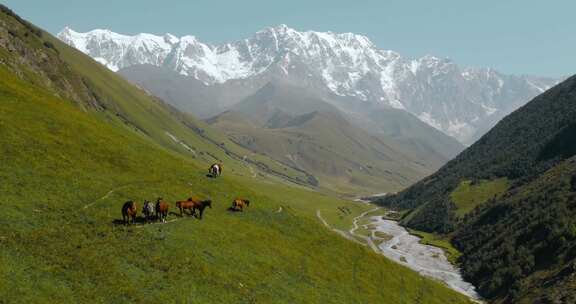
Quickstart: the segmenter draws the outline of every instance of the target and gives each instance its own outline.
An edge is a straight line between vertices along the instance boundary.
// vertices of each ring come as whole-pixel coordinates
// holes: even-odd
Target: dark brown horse
[[[181,218],[183,215],[185,210],[188,210],[191,215],[193,210],[194,206],[198,201],[192,198],[188,198],[187,200],[183,201],[177,201],[176,203],[176,207],[179,208]]]
[[[134,224],[136,220],[137,212],[137,206],[136,202],[132,201],[128,201],[123,204],[122,208],[122,212],[123,222],[127,225],[131,223]]]
[[[168,213],[169,208],[169,204],[162,199],[163,198],[158,198],[155,207],[156,213],[158,220],[160,220],[165,223]]]
[[[244,208],[249,206],[250,202],[250,201],[245,199],[241,199],[237,198],[232,203],[232,208],[235,210],[243,211]]]
[[[212,201],[210,200],[201,200],[203,201],[197,200],[192,200],[193,204],[192,209],[192,214],[190,215],[194,216],[195,215],[197,210],[199,211],[199,215],[196,216],[201,220],[205,208],[207,207],[212,208],[212,204],[211,206]]]

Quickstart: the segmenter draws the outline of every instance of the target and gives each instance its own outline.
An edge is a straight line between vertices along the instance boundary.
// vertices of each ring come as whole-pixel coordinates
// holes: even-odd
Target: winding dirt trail
[[[379,249],[373,241],[372,237],[363,236],[354,232],[359,228],[358,222],[368,214],[378,210],[382,208],[378,207],[377,207],[370,210],[366,211],[362,213],[358,216],[353,219],[353,226],[349,231],[350,234],[365,240],[369,247],[373,249],[375,252],[380,253]]]
[[[107,198],[113,193],[118,190],[132,186],[134,184],[130,184],[128,185],[124,185],[114,188],[101,197],[96,199],[89,203],[83,206],[83,209],[86,209],[92,206],[97,203],[97,202]]]
[[[335,232],[347,239],[362,245],[367,245],[363,243],[354,238],[355,237],[346,232],[332,227],[329,224],[321,215],[321,211],[319,208],[316,212],[316,216],[323,224],[325,226],[330,230]]]

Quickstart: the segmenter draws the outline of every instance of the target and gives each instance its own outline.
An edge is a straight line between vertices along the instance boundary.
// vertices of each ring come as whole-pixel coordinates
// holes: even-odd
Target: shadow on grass
[[[128,224],[121,219],[116,219],[112,220],[112,224],[116,226],[122,226],[141,225],[158,223],[159,221],[157,217],[155,216],[148,220],[145,217],[141,216],[137,216],[134,223],[130,222]],[[177,215],[178,214],[172,212],[169,214],[173,215]]]
[[[227,211],[232,212],[241,212],[242,210],[234,208],[235,207],[229,207],[227,210]]]

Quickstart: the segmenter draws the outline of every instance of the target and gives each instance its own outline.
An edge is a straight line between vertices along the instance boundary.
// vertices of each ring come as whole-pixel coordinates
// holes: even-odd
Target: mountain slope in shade
[[[501,121],[477,142],[435,173],[401,193],[383,198],[378,202],[392,208],[408,210],[402,220],[403,224],[415,229],[448,233],[454,237],[454,244],[464,251],[461,261],[465,277],[477,287],[481,294],[496,302],[515,303],[573,303],[576,298],[574,278],[576,259],[576,212],[576,75],[539,96]]]
[[[558,81],[540,77],[504,75],[491,69],[476,69],[460,67],[449,60],[430,56],[414,59],[405,58],[396,52],[379,49],[366,37],[350,33],[338,34],[329,32],[297,31],[284,25],[261,30],[248,39],[220,45],[211,45],[203,43],[193,36],[176,37],[172,35],[156,36],[148,34],[125,36],[106,30],[96,30],[85,33],[79,33],[65,27],[58,35],[61,40],[79,49],[115,71],[136,65],[147,64],[165,68],[195,79],[207,85],[214,85],[241,79],[258,82],[258,78],[267,73],[283,78],[294,79],[340,96],[353,97],[366,105],[406,110],[426,123],[467,144],[471,143],[503,117]]]

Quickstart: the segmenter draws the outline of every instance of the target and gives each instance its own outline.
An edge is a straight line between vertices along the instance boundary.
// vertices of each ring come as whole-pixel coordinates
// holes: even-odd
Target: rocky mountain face
[[[201,82],[207,86],[217,86],[231,81],[256,82],[255,86],[263,86],[260,80],[263,76],[280,78],[339,97],[352,97],[358,104],[354,107],[402,109],[414,115],[424,122],[466,144],[471,144],[503,117],[555,84],[558,80],[539,77],[506,75],[491,69],[476,69],[460,67],[450,60],[429,56],[416,59],[406,58],[395,52],[378,48],[367,37],[350,33],[338,34],[329,32],[297,31],[284,25],[261,30],[249,38],[219,45],[204,44],[193,36],[176,37],[169,34],[162,36],[143,34],[132,36],[121,35],[107,30],[95,30],[85,33],[78,33],[69,28],[62,30],[57,36],[64,42],[75,47],[115,71],[137,65],[147,64],[168,69]],[[226,109],[219,109],[211,115]]]

